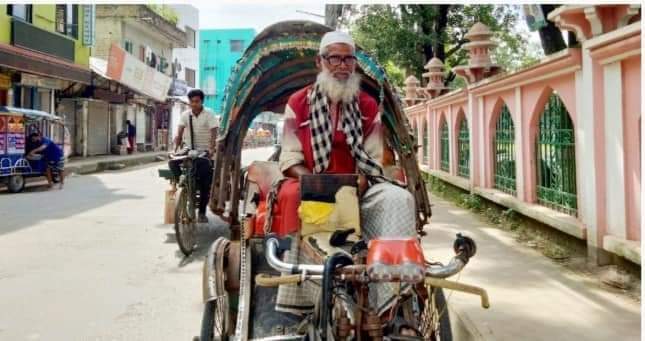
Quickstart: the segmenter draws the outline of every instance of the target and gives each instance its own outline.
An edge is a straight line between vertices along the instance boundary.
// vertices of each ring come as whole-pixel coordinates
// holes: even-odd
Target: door
[[[109,118],[108,103],[101,101],[88,101],[88,131],[87,152],[88,156],[108,154],[108,150]]]

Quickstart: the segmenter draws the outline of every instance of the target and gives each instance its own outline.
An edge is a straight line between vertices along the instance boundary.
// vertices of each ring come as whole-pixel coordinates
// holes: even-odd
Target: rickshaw
[[[29,139],[30,134],[37,132],[50,139],[64,150],[66,157],[70,152],[69,134],[61,118],[43,111],[11,107],[0,106],[0,181],[5,183],[10,192],[15,193],[23,191],[27,177],[43,177],[48,167],[44,159],[27,159],[29,151],[38,146],[31,146]],[[56,182],[57,174],[52,174]]]
[[[488,297],[484,289],[444,279],[459,272],[476,252],[475,242],[467,236],[458,235],[454,243],[455,257],[446,265],[425,260],[419,243],[431,213],[429,200],[415,156],[416,145],[399,98],[388,81],[384,70],[364,51],[357,47],[358,71],[362,76],[362,89],[379,101],[387,141],[396,154],[396,164],[387,168],[386,172],[390,177],[400,179],[415,197],[417,237],[410,240],[342,240],[341,246],[324,234],[316,240],[319,247],[313,252],[319,261],[315,264],[290,264],[280,256],[296,242],[303,249],[308,247],[306,240],[287,240],[272,232],[272,215],[277,213],[266,204],[276,180],[282,177],[276,161],[279,156],[274,154],[269,161],[255,161],[245,168],[240,167],[241,151],[247,130],[256,115],[265,111],[282,113],[290,94],[314,82],[318,71],[314,61],[322,35],[332,29],[324,25],[307,21],[286,21],[269,26],[255,38],[236,65],[227,85],[209,208],[229,223],[230,238],[220,237],[209,248],[203,270],[203,292],[204,308],[200,340],[351,340],[383,339],[414,340],[452,340],[449,316],[442,287],[480,295],[482,306],[488,307]],[[413,336],[402,335],[392,323],[395,319],[377,315],[368,300],[369,284],[379,282],[409,284],[414,290],[398,297],[396,314],[402,314],[415,322]],[[314,313],[301,318],[274,310],[278,286],[290,284],[301,285],[308,281],[315,281],[320,285],[321,291]],[[396,270],[399,264],[392,264],[392,272],[371,271],[369,262],[380,241],[384,245],[395,245],[391,254],[395,259],[402,251],[417,258],[415,274]],[[326,178],[327,183],[356,183],[349,175]],[[302,193],[307,179],[301,178]]]

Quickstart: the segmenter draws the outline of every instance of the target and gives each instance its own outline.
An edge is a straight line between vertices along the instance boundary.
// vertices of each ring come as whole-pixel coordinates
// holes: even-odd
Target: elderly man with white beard
[[[282,150],[279,161],[280,169],[287,178],[280,187],[275,205],[281,213],[279,218],[282,229],[288,234],[297,236],[301,224],[298,215],[300,200],[299,176],[306,174],[336,174],[359,173],[361,234],[365,240],[383,237],[412,238],[416,236],[414,196],[406,190],[387,181],[378,181],[374,179],[383,179],[383,157],[391,153],[385,145],[377,101],[360,89],[361,77],[356,71],[355,43],[347,33],[335,31],[323,35],[316,64],[320,71],[315,83],[307,86],[291,96],[286,107],[282,143]],[[298,314],[311,312],[317,299],[316,285],[280,286],[275,310]],[[370,291],[370,303],[381,313],[387,310],[395,300],[394,288],[386,284],[377,284]],[[286,254],[286,260],[292,262],[307,262],[292,246]]]

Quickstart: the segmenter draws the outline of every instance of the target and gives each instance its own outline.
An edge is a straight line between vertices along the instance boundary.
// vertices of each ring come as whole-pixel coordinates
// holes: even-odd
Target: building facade
[[[89,84],[91,77],[89,67],[90,47],[93,42],[94,7],[90,5],[60,5],[0,4],[0,105],[4,105],[41,110],[51,113],[56,113],[56,102],[57,94],[75,84]]]
[[[453,70],[468,82],[465,88],[452,90],[441,88],[442,62],[434,59],[426,65],[428,82],[423,88],[418,88],[418,80],[409,77],[406,89],[406,113],[417,141],[419,163],[430,175],[535,219],[586,242],[590,260],[606,265],[615,254],[640,265],[641,219],[641,25],[640,5],[592,5],[576,6],[562,5],[548,17],[562,29],[574,31],[581,47],[566,49],[548,56],[536,65],[511,73],[505,73],[490,60],[491,34],[484,25],[477,24],[470,30],[470,63]]]
[[[199,60],[200,68],[200,81],[201,87],[206,96],[205,101],[205,105],[213,110],[218,114],[221,114],[225,88],[232,70],[237,61],[252,41],[256,34],[255,29],[209,29],[205,30],[200,30],[199,50],[200,56]]]
[[[188,5],[170,5],[171,8],[176,11],[178,18],[176,25],[179,29],[185,32],[186,36],[186,47],[178,48],[173,48],[173,77],[185,82],[188,88],[198,88],[199,72],[199,12],[194,6]]]
[[[152,79],[169,79],[176,75],[177,66],[173,67],[175,49],[185,49],[187,45],[187,32],[179,28],[179,17],[174,11],[164,8],[165,13],[172,12],[173,16],[164,16],[152,6],[142,5],[96,5],[96,43],[92,53],[93,60],[100,64],[107,63],[111,52],[115,45],[127,53],[126,59],[130,59],[130,64],[143,63],[145,67],[137,67],[136,70],[150,74]],[[154,98],[145,93],[150,84],[141,83],[138,87],[128,83],[125,90],[125,102],[112,102],[108,109],[108,135],[115,136],[124,129],[126,120],[131,121],[137,128],[136,145],[138,151],[147,151],[168,148],[168,130],[171,120],[170,116],[172,104],[167,103],[167,93]],[[124,148],[118,148],[120,141],[112,137],[110,144],[111,150]],[[106,67],[92,68],[104,79]],[[112,88],[120,86],[112,84]],[[129,58],[134,57],[135,61]]]

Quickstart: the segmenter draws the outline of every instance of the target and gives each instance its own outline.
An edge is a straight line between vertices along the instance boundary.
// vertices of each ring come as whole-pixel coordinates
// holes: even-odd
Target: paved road
[[[227,232],[221,221],[212,216],[210,225],[201,226],[200,246],[194,257],[185,260],[178,250],[171,225],[163,225],[163,201],[167,183],[157,176],[157,168],[164,165],[160,163],[141,167],[92,175],[70,177],[63,191],[32,187],[20,194],[0,193],[0,340],[189,340],[199,332],[202,309],[201,294],[201,272],[204,255],[210,241]],[[265,148],[244,152],[243,165],[255,159],[266,159],[271,149]]]

